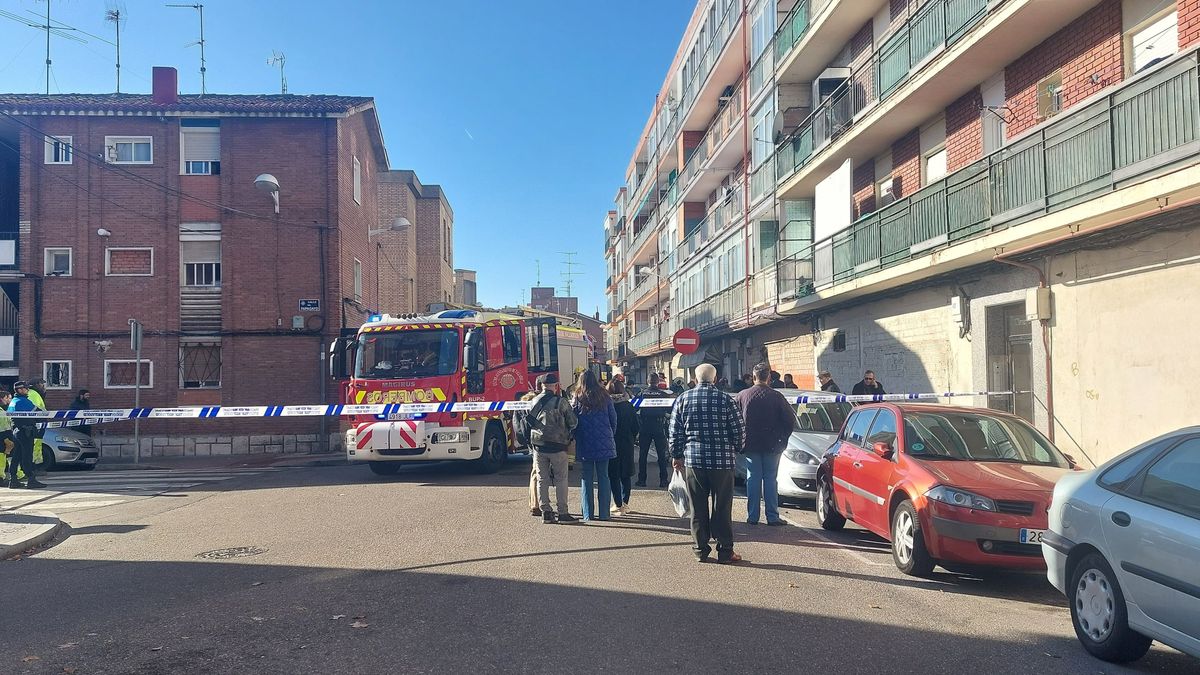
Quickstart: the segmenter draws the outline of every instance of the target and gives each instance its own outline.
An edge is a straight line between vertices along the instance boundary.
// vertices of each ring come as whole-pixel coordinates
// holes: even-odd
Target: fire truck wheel
[[[370,470],[376,475],[387,476],[396,474],[401,467],[401,462],[383,461],[368,461]]]
[[[476,465],[480,473],[490,474],[499,471],[507,459],[507,450],[504,433],[501,427],[495,424],[489,424],[485,432],[482,454],[476,461]]]

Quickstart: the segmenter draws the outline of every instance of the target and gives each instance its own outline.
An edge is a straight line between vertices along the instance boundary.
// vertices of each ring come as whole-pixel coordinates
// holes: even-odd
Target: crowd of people
[[[591,370],[582,372],[568,400],[555,373],[538,378],[538,392],[530,394],[531,408],[515,417],[516,432],[533,448],[535,459],[530,486],[530,512],[548,524],[609,519],[631,513],[632,487],[647,487],[650,448],[655,451],[660,489],[668,486],[671,470],[682,475],[691,506],[690,524],[695,558],[703,563],[714,559],[716,563],[731,564],[742,560],[734,548],[732,518],[734,481],[739,456],[744,456],[746,465],[747,523],[754,525],[763,520],[770,526],[785,524],[779,513],[776,477],[780,460],[795,424],[795,414],[788,399],[777,390],[796,387],[791,374],[782,376],[762,362],[732,390],[709,363],[696,367],[696,380],[686,384],[680,379],[670,382],[658,372],[650,375],[648,388],[638,393],[639,398],[675,398],[671,406],[644,405],[635,410],[620,375],[605,387]],[[580,467],[578,519],[573,516],[568,502],[569,456],[572,450]],[[854,388],[854,393],[886,393],[870,370]],[[841,392],[829,373],[818,373],[823,391]],[[556,500],[551,504],[550,487],[554,488]]]

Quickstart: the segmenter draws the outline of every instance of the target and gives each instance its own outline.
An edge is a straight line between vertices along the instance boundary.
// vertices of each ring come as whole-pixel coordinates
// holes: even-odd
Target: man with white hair
[[[684,473],[692,506],[691,530],[694,540],[694,552],[698,562],[707,562],[711,552],[710,539],[717,539],[717,563],[728,564],[739,562],[741,558],[733,549],[732,520],[732,505],[736,456],[743,449],[745,429],[741,413],[733,399],[715,387],[716,369],[710,364],[701,364],[696,370],[698,386],[681,394],[674,403],[669,426],[670,447],[675,469]],[[710,496],[713,501],[710,515]]]

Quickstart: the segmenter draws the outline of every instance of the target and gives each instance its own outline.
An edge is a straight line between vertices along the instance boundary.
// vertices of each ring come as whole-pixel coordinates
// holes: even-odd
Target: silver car
[[[46,429],[43,437],[42,470],[52,470],[58,467],[76,467],[87,470],[93,469],[98,461],[99,449],[89,435],[68,428],[52,428]]]
[[[795,499],[811,499],[816,497],[816,472],[822,456],[836,439],[841,427],[852,407],[850,403],[810,403],[793,405],[797,415],[795,427],[788,440],[788,445],[781,457],[777,477],[777,487],[780,498]],[[800,395],[827,395],[828,392],[811,391],[780,388],[779,392],[791,400]],[[740,477],[744,478],[748,469],[743,456],[739,455]]]
[[[1090,654],[1110,662],[1128,662],[1142,657],[1155,639],[1200,659],[1200,427],[1191,427],[1154,439],[1127,452],[1092,471],[1067,474],[1056,484],[1049,512],[1049,530],[1043,534],[1042,547],[1050,582],[1068,597],[1075,634]]]

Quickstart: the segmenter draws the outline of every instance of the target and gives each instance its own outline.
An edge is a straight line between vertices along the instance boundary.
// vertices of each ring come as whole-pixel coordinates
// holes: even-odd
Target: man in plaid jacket
[[[745,432],[742,415],[734,400],[715,386],[716,368],[710,364],[703,364],[696,368],[698,386],[681,394],[674,403],[669,424],[670,445],[675,469],[684,473],[692,506],[691,530],[694,538],[694,552],[699,562],[707,562],[711,552],[710,539],[717,539],[717,562],[724,564],[739,562],[742,558],[733,551],[732,518],[732,505],[736,456],[743,449]]]

